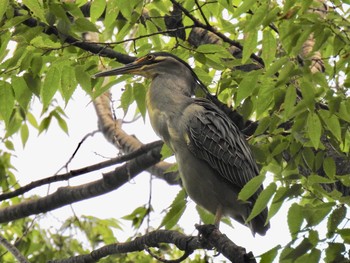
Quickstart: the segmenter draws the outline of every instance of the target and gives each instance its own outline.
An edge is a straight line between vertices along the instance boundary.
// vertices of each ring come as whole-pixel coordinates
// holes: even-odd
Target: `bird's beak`
[[[143,65],[144,67],[146,61],[142,58],[140,58],[133,62],[125,65],[121,67],[105,71],[98,73],[92,76],[94,78],[110,76],[121,75],[125,74],[142,75],[143,71]]]

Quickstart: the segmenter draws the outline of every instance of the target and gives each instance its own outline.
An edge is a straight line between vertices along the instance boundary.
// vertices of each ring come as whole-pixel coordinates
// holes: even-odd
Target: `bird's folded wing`
[[[231,183],[235,187],[242,188],[245,184],[259,173],[255,160],[253,159],[251,151],[244,137],[231,120],[219,109],[214,105],[204,99],[196,99],[195,103],[200,106],[201,110],[195,112],[190,119],[187,126],[188,144],[188,148],[194,155],[208,163],[214,170],[218,171],[218,176],[221,176]]]

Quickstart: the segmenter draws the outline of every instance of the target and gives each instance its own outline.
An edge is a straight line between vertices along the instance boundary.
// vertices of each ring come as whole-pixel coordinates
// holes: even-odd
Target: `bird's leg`
[[[214,225],[219,229],[220,222],[222,217],[222,207],[223,206],[219,205],[216,211]]]

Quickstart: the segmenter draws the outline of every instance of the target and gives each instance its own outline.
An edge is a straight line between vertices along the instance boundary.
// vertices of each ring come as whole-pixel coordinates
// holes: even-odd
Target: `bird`
[[[151,80],[146,95],[146,103],[151,125],[156,134],[171,148],[174,153],[183,187],[190,198],[197,204],[214,215],[214,224],[218,226],[223,216],[227,216],[250,228],[253,235],[258,234],[265,235],[270,226],[267,220],[267,208],[250,221],[246,222],[259,195],[263,189],[263,185],[246,201],[239,200],[237,196],[246,183],[259,174],[259,170],[250,148],[243,134],[228,116],[208,98],[195,97],[195,91],[200,88],[208,93],[209,91],[186,62],[171,53],[163,52],[153,52],[139,58],[134,61],[121,67],[96,73],[93,78],[127,74],[142,76]]]

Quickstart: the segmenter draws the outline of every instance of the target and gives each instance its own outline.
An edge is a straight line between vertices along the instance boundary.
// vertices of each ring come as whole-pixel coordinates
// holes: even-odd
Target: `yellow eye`
[[[156,57],[155,56],[150,54],[148,55],[147,56],[147,60],[151,61],[152,60]]]

